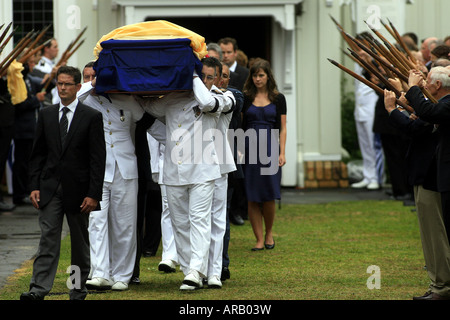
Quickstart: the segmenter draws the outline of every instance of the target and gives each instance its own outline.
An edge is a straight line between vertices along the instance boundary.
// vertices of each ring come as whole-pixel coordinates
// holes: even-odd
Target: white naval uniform
[[[164,142],[161,142],[155,139],[151,134],[147,133],[147,137],[148,141],[151,158],[151,163],[152,177],[155,177],[153,181],[160,185],[162,206],[161,218],[162,252],[162,261],[167,260],[171,260],[176,264],[178,264],[178,260],[176,246],[173,233],[172,221],[171,221],[167,198],[166,186],[162,183],[165,145],[165,127],[164,129]],[[159,120],[155,120],[156,124]]]
[[[44,56],[42,56],[39,62],[36,64],[34,68],[46,74],[47,74],[51,73],[53,69],[56,64],[55,62],[51,60]]]
[[[144,113],[143,109],[132,104],[126,104],[126,100],[131,97],[117,97],[120,95],[111,95],[112,103],[106,97],[91,95],[83,89],[91,83],[83,84],[81,100],[87,105],[102,113],[107,153],[102,199],[100,203],[101,210],[91,212],[89,220],[89,230],[91,254],[91,270],[93,278],[98,277],[106,279],[128,283],[131,279],[135,262],[136,249],[137,205],[138,179],[137,161],[133,139],[135,126],[135,122],[141,119]]]
[[[53,69],[56,65],[55,61],[51,60],[44,56],[42,56],[40,60],[36,65],[34,68],[42,72],[43,73],[48,74],[52,73]],[[58,95],[57,87],[56,87],[51,90],[52,102],[52,104],[56,104],[60,102],[59,93]]]
[[[355,106],[354,115],[358,138],[359,145],[363,160],[363,172],[364,180],[368,183],[379,182],[376,164],[377,153],[375,147],[375,135],[373,131],[373,127],[375,115],[375,107],[378,100],[378,96],[375,91],[359,81],[355,80]],[[355,63],[355,73],[362,75],[363,70],[361,66]]]
[[[167,133],[163,175],[163,182],[166,186],[169,207],[178,257],[181,269],[186,276],[191,270],[198,271],[203,278],[207,275],[208,254],[210,245],[211,223],[211,208],[214,189],[214,181],[221,177],[220,168],[212,135],[216,127],[221,110],[225,107],[230,107],[233,103],[232,99],[223,95],[214,97],[198,77],[193,78],[193,91],[182,93],[171,93],[156,101],[151,101],[143,108],[155,117],[166,117],[166,135]],[[211,113],[215,108],[219,112]]]
[[[217,135],[213,136],[217,152],[219,156],[219,161],[221,172],[221,177],[215,180],[215,186],[212,205],[211,216],[211,239],[208,263],[208,277],[215,276],[221,277],[223,252],[223,243],[226,226],[227,200],[228,182],[228,173],[235,171],[236,169],[233,153],[228,138],[227,133],[233,113],[232,110],[224,110],[220,115],[216,129]],[[223,94],[234,96],[229,90]]]

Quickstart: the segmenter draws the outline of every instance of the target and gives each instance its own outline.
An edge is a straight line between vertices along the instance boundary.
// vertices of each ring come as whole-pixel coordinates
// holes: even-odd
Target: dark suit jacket
[[[40,190],[40,208],[48,204],[60,184],[63,191],[63,203],[65,211],[73,213],[80,212],[80,206],[85,197],[90,197],[100,201],[102,197],[102,190],[104,177],[106,154],[102,117],[101,113],[81,103],[78,103],[67,135],[65,145],[61,147],[61,140],[59,130],[59,104],[50,106],[42,109],[39,115],[30,163],[30,190]]]
[[[40,107],[40,103],[35,94],[36,90],[33,89],[32,84],[29,78],[25,77],[25,82],[27,89],[27,99],[19,104],[14,105],[15,111],[14,139],[33,139],[34,137],[36,126],[36,117],[37,111]]]
[[[0,78],[0,127],[10,127],[14,125],[15,110],[11,102],[11,97],[8,90],[7,85],[7,81]]]
[[[414,86],[407,92],[406,97],[410,104],[414,109],[416,113],[422,120],[435,124],[439,124],[437,131],[439,141],[436,153],[437,167],[438,191],[442,192],[446,192],[450,191],[450,95],[445,96],[436,104],[434,104],[428,100],[426,100],[419,87]]]
[[[249,70],[246,68],[238,64],[236,67],[235,72],[230,72],[230,79],[229,86],[230,86],[239,90],[240,91],[242,91],[245,83],[249,75]]]
[[[413,186],[416,185],[421,185],[427,189],[436,191],[436,160],[435,155],[438,142],[437,134],[433,132],[434,126],[420,119],[414,120],[410,120],[408,116],[404,114],[397,109],[395,109],[390,114],[389,119],[392,124],[408,135],[411,139],[406,156],[405,165],[407,169],[408,179],[408,183]]]

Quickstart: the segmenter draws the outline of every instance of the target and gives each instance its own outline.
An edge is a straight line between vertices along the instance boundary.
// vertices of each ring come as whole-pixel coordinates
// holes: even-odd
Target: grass
[[[428,288],[428,278],[425,269],[416,214],[400,202],[390,201],[362,201],[312,205],[285,205],[278,209],[274,228],[276,244],[275,249],[258,252],[250,252],[254,244],[254,237],[248,220],[244,226],[231,226],[230,260],[231,279],[227,280],[220,290],[205,289],[190,293],[180,292],[179,287],[183,278],[182,272],[178,271],[174,274],[162,274],[156,269],[161,257],[161,248],[155,257],[141,259],[141,284],[132,286],[125,292],[89,293],[87,300],[409,300],[416,295],[422,295]],[[21,292],[27,291],[32,271],[32,261],[27,261],[10,279],[0,292],[0,300],[17,300]],[[65,271],[70,264],[70,243],[67,237],[63,242],[59,269],[52,291],[47,300],[68,300],[66,282],[68,275]],[[380,267],[381,289],[368,289],[367,282],[371,274],[367,273],[367,268],[373,265]]]

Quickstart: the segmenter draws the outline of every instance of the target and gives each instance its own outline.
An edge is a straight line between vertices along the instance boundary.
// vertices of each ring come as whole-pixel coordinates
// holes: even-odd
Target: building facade
[[[364,21],[376,23],[378,17],[389,18],[401,32],[415,32],[421,39],[431,36],[444,37],[450,34],[450,22],[445,15],[450,10],[450,1],[442,0],[248,0],[207,1],[202,0],[68,0],[53,2],[53,31],[62,52],[84,27],[88,26],[84,44],[68,62],[81,68],[89,61],[94,59],[93,48],[101,37],[118,27],[147,20],[168,20],[203,35],[207,42],[215,42],[222,37],[228,36],[236,38],[240,48],[250,57],[263,57],[271,62],[280,91],[285,94],[288,106],[287,123],[288,134],[286,151],[287,163],[283,170],[282,185],[288,187],[310,188],[319,187],[347,187],[346,166],[342,162],[341,123],[341,82],[346,76],[327,61],[327,57],[351,65],[342,55],[343,41],[329,15],[341,22],[345,29],[352,34],[367,30]],[[0,2],[0,23],[12,21],[14,2],[27,0],[5,0]]]

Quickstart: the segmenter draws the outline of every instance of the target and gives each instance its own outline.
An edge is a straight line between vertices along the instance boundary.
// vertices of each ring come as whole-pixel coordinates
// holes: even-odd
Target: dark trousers
[[[33,143],[33,139],[14,139],[14,152],[13,175],[13,203],[19,203],[24,197],[28,197],[30,193],[29,184],[28,165]]]
[[[5,167],[9,152],[10,151],[11,143],[13,135],[13,126],[8,126],[4,127],[0,127],[0,181],[1,181],[4,175],[5,171]],[[0,194],[0,201],[3,201],[3,197],[1,191]],[[2,121],[1,118],[0,121]]]
[[[137,245],[135,265],[132,277],[140,277],[140,260],[141,256],[144,251],[150,251],[156,254],[161,238],[161,216],[162,208],[161,193],[159,185],[150,182],[143,179],[139,179],[138,203],[137,226]]]
[[[42,297],[49,293],[53,285],[57,270],[60,254],[61,236],[63,224],[64,212],[62,200],[62,189],[60,186],[49,203],[39,211],[39,223],[41,230],[41,237],[36,258],[33,265],[33,273],[30,284],[30,291],[35,293]],[[71,248],[71,265],[78,268],[74,270],[80,273],[74,273],[73,278],[80,277],[75,282],[75,287],[71,289],[69,295],[71,300],[83,300],[87,294],[87,290],[85,286],[90,270],[90,253],[88,227],[89,215],[81,213],[65,213],[70,230]],[[67,273],[67,277],[71,276]]]
[[[450,245],[450,191],[446,192],[441,192],[441,196],[442,208],[444,224],[446,230],[447,236]]]
[[[145,219],[144,223],[145,229],[143,244],[143,251],[149,251],[155,253],[157,252],[162,237],[161,230],[161,217],[162,209],[161,190],[158,184],[155,189],[154,186],[149,192],[147,196],[147,202]]]
[[[413,195],[413,188],[407,183],[407,175],[405,161],[409,140],[398,135],[384,134],[380,134],[387,167],[389,173],[393,194],[395,196],[403,196],[407,194]]]

